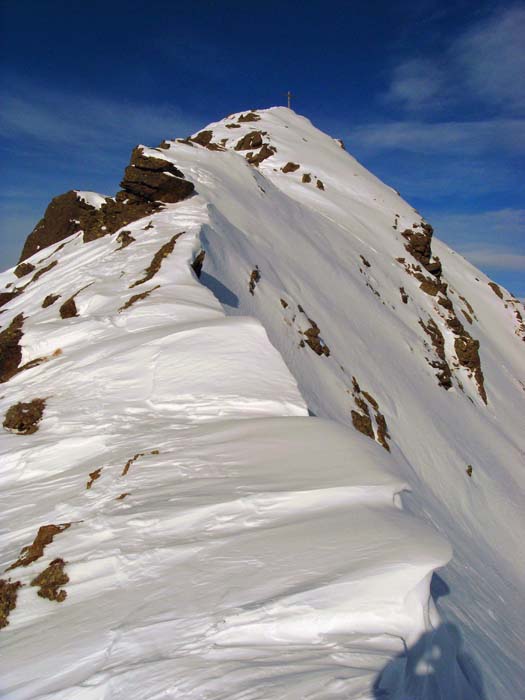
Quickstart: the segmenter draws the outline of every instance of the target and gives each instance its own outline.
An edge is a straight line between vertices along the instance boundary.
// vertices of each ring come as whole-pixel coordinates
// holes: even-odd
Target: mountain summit
[[[1,482],[5,530],[0,589],[0,641],[4,646],[3,694],[11,699],[194,698],[226,699],[371,698],[473,700],[515,700],[521,692],[520,666],[523,646],[523,476],[525,393],[523,308],[519,301],[434,237],[430,223],[345,151],[344,146],[289,109],[279,107],[230,115],[191,136],[135,149],[115,197],[73,190],[54,199],[26,242],[18,266],[0,275]]]

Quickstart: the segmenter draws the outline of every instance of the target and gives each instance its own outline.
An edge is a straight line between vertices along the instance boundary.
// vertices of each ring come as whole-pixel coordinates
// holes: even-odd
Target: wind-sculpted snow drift
[[[2,513],[6,531],[0,601],[3,695],[10,698],[98,699],[107,698],[445,698],[452,700],[484,698],[483,684],[499,698],[518,697],[520,571],[514,561],[521,545],[519,503],[519,383],[523,328],[518,303],[432,237],[432,229],[396,194],[367,172],[333,140],[288,109],[278,108],[228,117],[190,138],[135,150],[116,200],[84,192],[68,193],[67,207],[81,210],[81,223],[64,210],[56,230],[51,216],[31,234],[31,254],[15,269],[1,275],[0,355],[2,435]],[[451,588],[449,614],[458,622],[475,657],[486,655],[482,679],[461,649],[458,626],[442,625],[429,591],[432,572],[450,560],[451,548],[436,529],[446,535],[457,553],[443,575]]]

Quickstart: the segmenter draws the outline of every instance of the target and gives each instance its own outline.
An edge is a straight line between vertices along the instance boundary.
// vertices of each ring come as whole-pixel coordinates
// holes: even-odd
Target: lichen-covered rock
[[[22,585],[20,581],[15,581],[13,582],[9,579],[0,579],[0,629],[5,627],[9,624],[9,620],[8,620],[10,612],[16,608],[18,590]]]
[[[38,595],[49,600],[59,602],[63,602],[67,596],[67,592],[61,587],[70,581],[69,576],[65,573],[64,568],[66,562],[60,558],[56,558],[50,563],[48,567],[32,580],[30,586],[39,586]]]
[[[52,524],[41,526],[32,544],[28,546],[23,547],[17,560],[12,565],[8,567],[7,571],[11,570],[20,566],[26,567],[43,556],[45,547],[53,542],[54,537],[70,527],[71,523],[64,523],[59,525]]]
[[[19,402],[8,409],[2,426],[7,430],[11,432],[23,435],[27,435],[35,433],[38,429],[39,422],[42,419],[46,403],[44,399],[37,398],[29,402]]]

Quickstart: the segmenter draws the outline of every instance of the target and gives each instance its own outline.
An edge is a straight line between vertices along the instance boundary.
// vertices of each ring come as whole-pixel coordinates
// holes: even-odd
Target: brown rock
[[[291,162],[287,162],[281,169],[283,173],[293,172],[299,169],[301,165]]]
[[[208,146],[212,139],[214,133],[210,130],[206,130],[199,132],[196,136],[191,138],[190,140],[200,145],[204,146]]]
[[[51,294],[46,296],[42,303],[42,308],[46,308],[50,306],[56,302],[60,297],[60,295]]]
[[[20,581],[13,582],[9,579],[0,579],[0,629],[5,627],[9,624],[9,620],[8,620],[10,612],[16,608],[18,590],[22,585]]]
[[[184,232],[176,234],[156,252],[150,264],[146,270],[144,276],[129,286],[130,289],[143,283],[150,280],[159,270],[164,259],[172,253],[177,240]]]
[[[117,250],[121,250],[125,248],[136,240],[131,234],[131,232],[127,230],[122,230],[119,234],[116,239],[120,246]]]
[[[351,409],[351,415],[353,426],[360,432],[365,435],[374,440],[375,436],[370,416],[359,413]]]
[[[119,313],[129,308],[137,302],[149,297],[150,294],[157,289],[160,288],[160,285],[156,285],[156,286],[148,290],[138,294],[133,295],[118,309]]]
[[[86,488],[87,490],[91,489],[92,486],[94,482],[95,481],[100,478],[101,473],[103,468],[99,468],[88,474],[90,475],[89,476],[89,480],[86,484]]]
[[[60,588],[70,581],[69,577],[64,571],[64,567],[66,563],[63,559],[57,558],[52,561],[47,568],[31,581],[30,586],[39,586],[38,596],[57,602],[63,602],[67,596],[67,592]]]
[[[324,184],[321,179],[317,179],[316,182],[316,187],[319,189],[324,191],[325,189]]]
[[[23,326],[24,318],[23,314],[18,314],[11,322],[9,326],[0,333],[0,383],[6,382],[18,372],[22,358],[22,353],[20,344],[23,334]]]
[[[44,399],[37,398],[29,402],[20,402],[10,407],[7,412],[2,426],[7,430],[19,434],[26,435],[35,433],[38,429],[38,425],[43,416],[46,403]]]
[[[81,230],[82,226],[80,222],[83,216],[88,212],[95,211],[93,207],[80,199],[76,192],[71,190],[52,199],[46,210],[44,216],[38,223],[26,240],[20,258],[20,263],[40,250],[60,241]]]
[[[59,312],[62,319],[72,318],[78,316],[78,312],[75,301],[73,296],[66,300],[60,307]]]
[[[489,282],[488,285],[500,299],[503,299],[503,293],[500,287],[494,282]]]
[[[304,173],[302,176],[302,182],[305,183],[310,183],[311,181],[311,174],[309,173]]]
[[[53,542],[54,537],[70,527],[71,523],[65,523],[58,525],[51,524],[49,525],[41,526],[32,544],[28,546],[23,547],[20,553],[18,560],[9,567],[7,571],[11,570],[20,566],[27,566],[43,556],[45,547]]]
[[[261,278],[260,272],[258,266],[256,265],[255,269],[253,269],[250,276],[249,285],[249,290],[251,295],[253,296],[256,285],[257,285]]]
[[[23,277],[31,272],[35,269],[34,265],[30,263],[20,263],[16,268],[13,273],[19,278]]]
[[[405,290],[404,287],[399,287],[402,300],[403,303],[406,304],[408,303],[408,299],[409,299],[408,295]]]
[[[238,122],[253,122],[258,121],[260,120],[260,116],[251,110],[249,113],[245,114],[241,114],[238,119]]]
[[[239,140],[235,146],[235,150],[238,151],[256,149],[260,148],[263,144],[263,136],[262,132],[258,131],[251,131],[244,136]]]
[[[270,157],[275,154],[276,150],[273,146],[270,146],[264,143],[259,151],[253,155],[254,154],[247,154],[246,157],[249,163],[253,165],[257,166],[266,159]]]
[[[200,278],[205,257],[205,252],[202,248],[195,258],[191,266],[197,277]]]

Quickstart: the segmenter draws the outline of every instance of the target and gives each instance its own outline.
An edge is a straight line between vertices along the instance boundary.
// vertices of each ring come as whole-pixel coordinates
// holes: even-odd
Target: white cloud
[[[30,84],[13,82],[3,88],[2,103],[0,109],[0,127],[4,136],[29,139],[42,143],[61,145],[93,146],[110,148],[134,141],[153,139],[171,138],[193,132],[195,122],[175,108],[103,98],[85,94],[75,94],[43,89]]]
[[[382,123],[372,123],[359,126],[352,130],[350,138],[371,151],[392,150],[402,150],[416,153],[476,155],[488,152],[506,152],[514,155],[525,152],[525,119],[496,119],[492,120],[455,122],[451,121],[429,123],[417,120]]]
[[[461,68],[464,83],[472,92],[487,102],[509,112],[522,112],[525,108],[525,6],[514,6],[482,23],[477,24],[454,44],[452,49],[455,65]]]
[[[489,247],[489,248],[459,250],[459,252],[473,264],[479,267],[495,270],[520,271],[525,271],[525,254],[518,254]]]
[[[435,111],[437,107],[452,103],[463,103],[468,100],[474,105],[478,104],[508,115],[524,114],[525,105],[525,7],[517,5],[495,12],[489,17],[475,23],[468,29],[451,40],[449,44],[440,54],[402,61],[393,70],[391,83],[384,97],[390,102],[395,101],[409,111],[427,109]]]
[[[430,218],[439,237],[451,245],[475,265],[489,270],[525,271],[525,209],[503,209],[469,214],[433,214]]]
[[[385,97],[388,102],[402,102],[407,108],[415,110],[426,107],[431,102],[439,98],[443,93],[444,74],[437,64],[433,60],[419,59],[412,59],[399,64],[394,70],[393,79]]]

